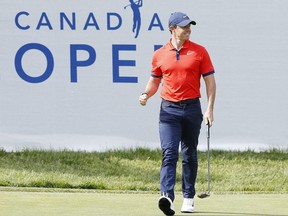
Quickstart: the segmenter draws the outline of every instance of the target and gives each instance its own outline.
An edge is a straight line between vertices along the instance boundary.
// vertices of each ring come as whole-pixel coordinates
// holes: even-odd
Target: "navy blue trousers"
[[[181,142],[182,162],[182,190],[184,198],[194,198],[195,194],[195,183],[197,175],[198,166],[197,151],[198,140],[203,119],[200,101],[197,100],[190,104],[178,104],[168,101],[162,100],[159,119],[159,129],[162,152],[162,162],[160,174],[160,189],[161,193],[168,194],[169,198],[173,201],[175,197],[174,193],[174,189],[176,181],[176,168],[179,155],[179,146]]]

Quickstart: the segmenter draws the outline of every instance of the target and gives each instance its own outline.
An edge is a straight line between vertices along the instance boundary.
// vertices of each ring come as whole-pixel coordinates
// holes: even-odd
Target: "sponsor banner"
[[[115,148],[142,146],[152,148],[159,148],[158,128],[159,92],[148,103],[146,107],[141,107],[137,99],[144,89],[150,74],[152,53],[169,40],[168,19],[173,11],[182,11],[188,14],[190,18],[197,21],[197,25],[192,27],[191,39],[207,48],[214,64],[219,85],[215,116],[218,121],[213,131],[217,135],[213,141],[221,146],[229,133],[237,143],[235,137],[239,137],[242,143],[244,137],[248,137],[248,143],[270,143],[275,140],[261,131],[273,131],[275,125],[266,126],[241,123],[235,131],[230,125],[231,119],[250,119],[256,117],[242,106],[241,111],[236,104],[252,104],[257,98],[258,104],[266,101],[250,93],[262,86],[258,84],[251,89],[247,81],[258,80],[257,70],[262,72],[262,83],[271,84],[271,71],[278,67],[285,68],[283,55],[268,55],[268,53],[286,53],[283,47],[287,47],[287,31],[283,32],[284,20],[288,19],[284,9],[287,1],[279,1],[271,7],[270,1],[224,1],[190,1],[114,0],[103,1],[97,0],[58,0],[1,0],[0,7],[0,147],[11,150],[24,147],[41,148],[66,148],[88,150],[104,150],[110,147]],[[286,84],[277,83],[273,91],[266,90],[264,94],[269,98],[283,92],[280,88]],[[200,146],[205,147],[205,133],[202,134]],[[202,105],[205,110],[205,91],[202,91]],[[284,70],[277,70],[278,76]],[[256,133],[247,133],[247,129]],[[267,26],[271,27],[267,34]],[[247,101],[239,102],[239,98]],[[278,136],[279,141],[285,140]]]
[[[31,1],[5,0],[1,3],[1,64],[0,69],[1,109],[0,114],[1,122],[0,131],[1,135],[0,146],[10,149],[20,146],[38,148],[61,148],[85,149],[88,143],[96,149],[105,149],[106,145],[121,147],[133,144],[140,146],[158,147],[157,110],[158,106],[153,101],[159,101],[159,97],[156,96],[148,109],[139,106],[138,97],[143,90],[150,75],[151,59],[153,52],[169,39],[170,34],[167,25],[168,18],[173,9],[172,4],[158,10],[155,6],[155,1],[142,0],[138,1],[88,1],[65,0],[57,1]]]

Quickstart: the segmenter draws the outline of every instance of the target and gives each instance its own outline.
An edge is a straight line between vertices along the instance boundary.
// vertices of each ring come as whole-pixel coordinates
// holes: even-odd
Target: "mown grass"
[[[129,150],[118,150],[103,152],[92,152],[58,151],[27,150],[15,152],[7,152],[0,149],[0,186],[15,187],[35,187],[58,188],[91,189],[112,190],[159,191],[159,171],[161,164],[161,151],[138,148]],[[288,162],[287,151],[279,150],[272,150],[264,152],[241,151],[226,151],[212,150],[211,155],[211,190],[215,192],[232,192],[237,191],[248,192],[246,191],[288,193]],[[196,187],[198,191],[203,191],[207,189],[207,163],[206,152],[199,152],[199,169]],[[181,191],[181,154],[177,169],[177,177],[176,190]]]

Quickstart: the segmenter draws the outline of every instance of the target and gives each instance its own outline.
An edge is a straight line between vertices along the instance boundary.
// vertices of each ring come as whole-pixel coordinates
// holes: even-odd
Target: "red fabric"
[[[171,43],[171,39],[166,45],[155,51],[152,60],[152,77],[162,77],[163,86],[161,92],[161,97],[166,100],[173,101],[179,101],[187,99],[197,98],[201,97],[200,90],[200,78],[206,74],[210,74],[214,73],[214,68],[208,53],[204,47],[193,42],[189,40],[185,41],[181,49],[177,59],[177,52]]]

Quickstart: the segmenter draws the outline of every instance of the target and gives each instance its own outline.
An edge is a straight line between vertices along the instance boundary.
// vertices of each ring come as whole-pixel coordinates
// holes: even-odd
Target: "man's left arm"
[[[204,115],[205,124],[207,125],[209,122],[210,127],[212,126],[214,119],[213,113],[214,111],[214,105],[216,94],[216,83],[215,79],[214,74],[211,74],[207,76],[204,76],[204,80],[206,85],[207,101],[207,109]]]

